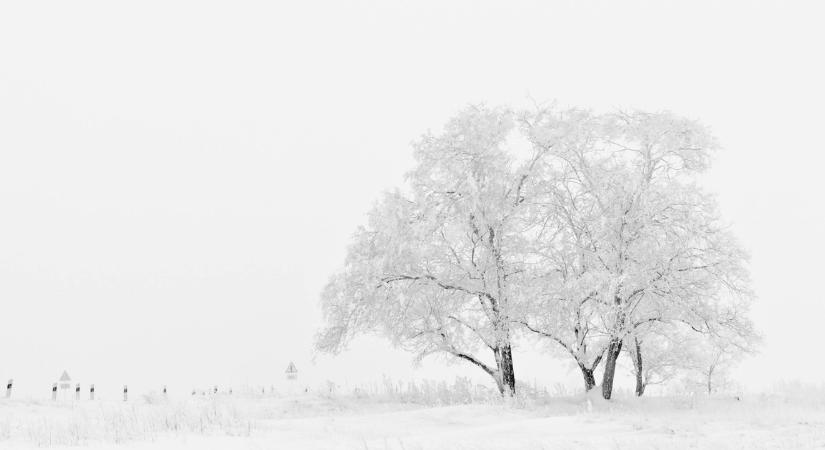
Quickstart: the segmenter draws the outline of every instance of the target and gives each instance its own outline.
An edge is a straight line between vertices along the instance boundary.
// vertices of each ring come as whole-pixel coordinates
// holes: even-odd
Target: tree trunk
[[[515,382],[514,367],[513,362],[511,346],[510,344],[506,344],[496,349],[496,359],[500,380],[498,384],[499,389],[502,395],[509,396],[514,396],[516,387]]]
[[[610,342],[607,352],[607,358],[605,362],[605,367],[602,384],[602,394],[604,399],[611,399],[613,383],[615,375],[616,363],[621,351],[622,345],[622,340],[613,338]]]
[[[596,384],[594,373],[594,370],[586,368],[583,364],[579,363],[578,365],[582,373],[585,387],[585,391],[588,392],[594,388]]]
[[[636,384],[635,394],[640,397],[644,394],[645,384],[643,378],[643,363],[641,349],[641,342],[636,338],[634,338],[635,352],[632,354],[635,372]]]

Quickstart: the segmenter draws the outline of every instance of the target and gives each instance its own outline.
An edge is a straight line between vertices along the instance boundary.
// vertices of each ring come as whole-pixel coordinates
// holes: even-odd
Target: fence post
[[[127,385],[124,385],[123,388],[123,400],[125,403],[128,399],[128,389]]]
[[[92,384],[90,386],[90,400],[94,400],[95,398],[95,386],[96,385]]]
[[[57,383],[53,383],[52,390],[52,400],[55,401],[57,400]]]
[[[11,396],[13,384],[13,379],[9,379],[7,385],[6,393],[5,395],[6,399],[9,399]]]

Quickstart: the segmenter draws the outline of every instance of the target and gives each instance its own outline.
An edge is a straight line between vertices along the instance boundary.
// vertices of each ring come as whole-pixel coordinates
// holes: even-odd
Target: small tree
[[[696,349],[686,365],[689,370],[686,376],[689,383],[699,386],[710,395],[725,387],[732,381],[729,376],[732,368],[746,355],[755,352],[756,347],[761,341],[761,337],[753,331],[750,323],[745,323],[740,326],[711,329],[694,340],[693,348]]]
[[[713,314],[714,320],[702,321],[702,325],[697,326],[678,321],[667,323],[656,322],[640,328],[627,338],[625,347],[633,363],[633,373],[636,379],[636,394],[641,396],[649,385],[662,384],[681,377],[689,384],[699,385],[710,393],[719,385],[726,381],[728,372],[743,356],[755,352],[762,338],[754,331],[752,324],[744,314],[730,312],[726,314],[718,311]]]
[[[638,329],[632,334],[627,337],[623,347],[632,361],[632,373],[635,379],[635,395],[640,396],[644,395],[647,387],[653,385],[661,385],[677,378],[686,371],[690,369],[699,348],[691,344],[691,339],[695,340],[694,332],[681,324],[666,324],[656,323]]]

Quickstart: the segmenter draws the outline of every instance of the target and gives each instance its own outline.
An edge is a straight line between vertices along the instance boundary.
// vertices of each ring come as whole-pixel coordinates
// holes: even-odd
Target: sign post
[[[71,389],[71,378],[65,369],[58,381],[61,392],[60,398],[65,401],[70,399],[68,391]]]
[[[286,374],[287,380],[291,380],[292,381],[297,380],[297,378],[298,372],[296,367],[293,362],[290,362],[285,372]]]
[[[290,395],[294,395],[296,393],[295,388],[296,380],[297,382],[298,370],[294,364],[291,360],[285,371],[286,377],[288,381],[288,386],[287,390]]]

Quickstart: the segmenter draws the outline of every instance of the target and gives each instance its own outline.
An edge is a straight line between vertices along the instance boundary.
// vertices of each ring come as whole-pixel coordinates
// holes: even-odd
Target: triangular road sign
[[[293,362],[290,362],[286,370],[286,373],[289,374],[295,374],[298,372],[296,367]]]

